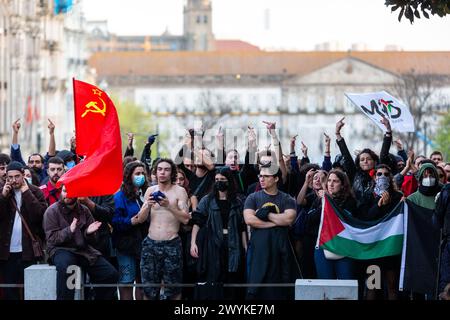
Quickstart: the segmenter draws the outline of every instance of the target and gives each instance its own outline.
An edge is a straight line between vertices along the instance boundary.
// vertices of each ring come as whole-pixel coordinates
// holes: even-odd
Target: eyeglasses
[[[377,171],[376,176],[379,176],[377,177],[384,175],[385,177],[389,177],[390,174],[387,172],[378,172]]]

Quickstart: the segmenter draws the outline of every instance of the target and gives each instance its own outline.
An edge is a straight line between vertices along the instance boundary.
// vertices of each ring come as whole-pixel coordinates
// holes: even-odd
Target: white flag
[[[409,108],[394,97],[384,91],[360,94],[349,93],[345,93],[346,97],[354,104],[376,124],[380,128],[384,131],[386,131],[386,129],[380,121],[382,119],[382,115],[389,119],[392,130],[400,132],[415,132],[413,117],[409,110]]]

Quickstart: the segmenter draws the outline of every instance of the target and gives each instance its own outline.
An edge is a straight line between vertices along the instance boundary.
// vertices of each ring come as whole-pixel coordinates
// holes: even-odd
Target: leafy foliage
[[[412,71],[401,75],[400,76],[397,83],[393,86],[394,95],[399,97],[409,108],[413,116],[416,131],[420,132],[424,132],[424,128],[427,116],[436,112],[436,106],[433,101],[433,97],[435,98],[440,95],[440,91],[446,81],[440,77],[429,74],[419,74],[411,70]],[[409,133],[407,134],[399,134],[400,138],[405,142],[408,147],[419,151],[419,143],[417,135],[414,133]]]
[[[448,112],[442,119],[438,130],[436,134],[435,141],[438,145],[439,149],[444,155],[445,160],[450,158],[450,115]]]
[[[114,101],[118,114],[120,125],[122,140],[122,147],[125,151],[128,141],[127,133],[134,133],[134,138],[135,156],[140,158],[141,152],[150,134],[155,133],[156,130],[155,125],[151,120],[151,115],[143,111],[143,109],[137,105],[128,101],[121,101],[118,99],[114,99]]]
[[[430,15],[438,15],[439,17],[443,17],[448,14],[450,14],[450,0],[386,0],[385,3],[386,6],[391,7],[391,12],[401,9],[398,16],[399,23],[403,16],[407,19],[413,24],[415,18],[419,19],[421,18],[420,11],[425,18],[429,19]]]

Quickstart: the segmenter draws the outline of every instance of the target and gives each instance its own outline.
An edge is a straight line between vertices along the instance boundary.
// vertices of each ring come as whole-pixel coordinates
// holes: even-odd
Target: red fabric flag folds
[[[63,175],[58,182],[58,187],[63,183],[66,187],[68,197],[79,197],[98,196],[114,194],[120,187],[122,180],[122,154],[120,128],[117,112],[113,103],[106,93],[93,85],[73,79],[74,93],[76,144],[76,151],[78,155],[85,156],[85,160]]]

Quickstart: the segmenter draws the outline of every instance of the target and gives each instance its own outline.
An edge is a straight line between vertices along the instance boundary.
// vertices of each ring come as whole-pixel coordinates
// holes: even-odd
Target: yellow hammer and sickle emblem
[[[105,117],[106,109],[106,104],[100,96],[99,98],[103,105],[103,108],[101,109],[98,107],[97,102],[93,101],[91,101],[87,104],[85,105],[86,109],[84,113],[83,113],[81,117],[83,118],[90,112],[95,113],[99,113],[103,116]]]

